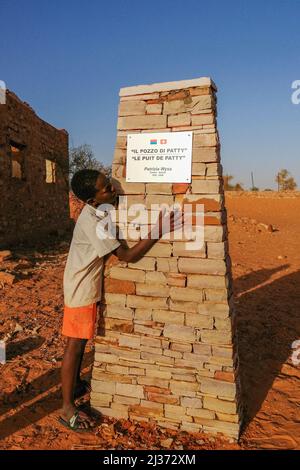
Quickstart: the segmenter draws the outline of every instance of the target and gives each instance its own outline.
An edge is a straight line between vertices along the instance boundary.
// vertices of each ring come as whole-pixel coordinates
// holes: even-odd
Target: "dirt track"
[[[235,293],[240,343],[241,369],[245,403],[247,410],[247,422],[239,446],[221,438],[203,434],[191,435],[158,429],[154,426],[105,419],[94,434],[81,436],[67,431],[58,424],[56,418],[60,403],[59,369],[63,350],[63,341],[59,335],[63,305],[62,288],[62,276],[67,253],[67,243],[48,240],[34,250],[16,250],[14,259],[4,263],[16,276],[15,284],[0,289],[0,338],[9,333],[8,364],[0,366],[2,387],[0,398],[0,449],[71,449],[80,446],[87,448],[154,449],[168,448],[181,449],[214,449],[265,448],[300,449],[300,366],[293,365],[291,359],[291,343],[300,338],[300,198],[254,197],[234,197],[227,195],[227,204],[229,219],[229,236],[235,284]],[[89,375],[93,352],[89,347],[85,360],[87,377]],[[260,224],[272,224],[277,230],[270,232]]]

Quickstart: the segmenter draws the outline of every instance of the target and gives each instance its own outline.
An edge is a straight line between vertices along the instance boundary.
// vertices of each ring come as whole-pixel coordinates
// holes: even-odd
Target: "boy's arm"
[[[114,252],[120,261],[131,262],[135,262],[142,258],[147,251],[165,234],[163,233],[173,232],[175,228],[179,228],[182,224],[182,222],[174,217],[174,212],[171,212],[169,217],[170,217],[169,230],[165,231],[163,221],[163,214],[164,213],[160,212],[158,221],[157,234],[158,238],[151,238],[151,232],[154,233],[150,229],[147,238],[141,240],[133,247],[129,248],[121,244]]]

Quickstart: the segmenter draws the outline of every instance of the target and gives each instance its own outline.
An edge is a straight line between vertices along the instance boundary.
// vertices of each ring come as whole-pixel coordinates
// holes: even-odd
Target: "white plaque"
[[[185,183],[191,182],[192,150],[192,132],[170,132],[168,133],[152,133],[130,134],[127,137],[127,152],[126,175],[126,182]]]

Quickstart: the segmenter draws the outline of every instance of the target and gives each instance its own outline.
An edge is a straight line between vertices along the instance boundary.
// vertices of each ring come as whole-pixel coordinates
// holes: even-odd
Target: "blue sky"
[[[199,0],[153,0],[149,2],[141,0],[112,1],[90,0],[84,2],[76,0],[0,0],[1,35],[0,80],[4,80],[9,88],[30,104],[42,118],[60,128],[66,128],[70,135],[70,145],[91,144],[97,158],[108,164],[112,159],[115,139],[119,88],[124,86],[211,76],[218,86],[218,124],[222,145],[222,161],[224,170],[249,187],[251,183],[250,174],[254,172],[255,184],[261,188],[275,187],[274,177],[279,168],[287,168],[295,177],[300,188],[300,106],[291,103],[292,81],[300,79],[300,0],[215,0],[211,2]]]

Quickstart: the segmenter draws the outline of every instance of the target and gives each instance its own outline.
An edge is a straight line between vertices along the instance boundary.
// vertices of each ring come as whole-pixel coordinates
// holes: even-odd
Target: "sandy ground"
[[[33,249],[19,247],[13,251],[14,258],[0,265],[0,270],[6,269],[16,275],[16,283],[0,289],[0,338],[8,337],[8,362],[0,367],[1,377],[0,408],[0,449],[164,449],[300,449],[300,366],[293,365],[291,358],[293,341],[300,339],[300,216],[300,198],[254,197],[234,197],[227,195],[230,249],[232,259],[240,350],[240,369],[246,413],[246,421],[239,445],[222,438],[205,434],[189,434],[160,429],[153,425],[103,418],[94,433],[81,435],[65,430],[57,421],[60,404],[60,368],[64,342],[60,335],[63,305],[62,288],[63,270],[68,248],[68,240],[48,240]],[[92,345],[89,345],[85,359],[85,376],[89,377],[93,354]],[[272,224],[275,230],[271,232],[258,223]],[[88,396],[79,401],[83,406],[88,404]]]

